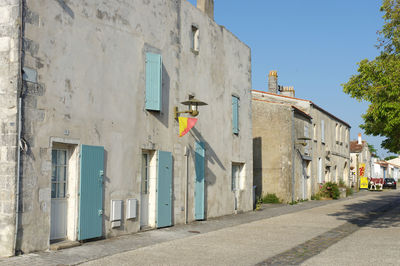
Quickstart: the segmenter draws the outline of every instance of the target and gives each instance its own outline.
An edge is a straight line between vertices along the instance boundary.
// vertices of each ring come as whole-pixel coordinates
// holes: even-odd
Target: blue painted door
[[[205,151],[203,142],[196,142],[195,147],[195,220],[205,220],[205,206],[204,208],[205,200],[205,173],[204,168],[205,162]]]
[[[158,163],[157,166],[157,228],[163,227],[172,226],[172,153],[163,151],[158,151],[157,158]]]
[[[104,147],[82,145],[81,148],[80,168],[79,209],[78,240],[82,240],[94,238],[102,236],[103,210],[103,182],[104,160]]]

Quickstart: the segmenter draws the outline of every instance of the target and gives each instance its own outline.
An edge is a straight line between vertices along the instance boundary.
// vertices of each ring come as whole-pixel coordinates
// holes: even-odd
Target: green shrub
[[[346,197],[353,195],[353,193],[354,193],[352,188],[348,187],[346,187]]]
[[[320,193],[315,193],[317,194],[311,195],[311,200],[320,200],[321,198],[321,197]]]
[[[327,198],[337,199],[340,197],[340,193],[339,188],[337,184],[332,182],[327,182],[323,184],[320,190],[321,196]]]
[[[281,203],[281,200],[277,197],[275,193],[269,194],[271,193],[268,193],[262,197],[261,200],[264,203]]]
[[[339,185],[338,183],[339,187],[345,188],[343,187],[346,187],[346,185],[344,181],[343,180],[339,180]]]
[[[256,206],[255,209],[256,211],[261,210],[262,204],[263,203],[261,198],[257,198]]]

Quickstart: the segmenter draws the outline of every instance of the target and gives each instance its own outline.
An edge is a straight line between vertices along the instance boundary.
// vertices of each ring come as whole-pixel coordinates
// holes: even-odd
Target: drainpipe
[[[295,158],[296,154],[295,139],[295,126],[294,109],[292,109],[292,130],[291,128],[292,136],[292,149],[293,147],[292,154],[292,196],[292,202],[294,202],[295,194]]]
[[[23,13],[23,0],[20,0],[19,3],[20,8],[19,13],[20,11],[19,17],[20,16],[19,20],[20,24],[19,43],[19,54],[18,52],[19,60],[19,67],[18,80],[19,78],[18,85],[19,89],[18,96],[18,105],[17,109],[18,117],[18,121],[17,128],[18,132],[17,141],[17,162],[16,185],[16,195],[15,202],[16,206],[15,217],[15,226],[14,245],[13,250],[16,255],[19,221],[19,212],[20,190],[20,174],[21,152],[20,145],[21,141],[22,121],[22,62],[22,43],[23,17],[22,19]]]
[[[21,124],[22,118],[21,112],[22,106],[22,99],[23,98],[19,97],[18,102],[18,129],[17,150],[17,167],[16,188],[16,200],[15,198],[16,204],[16,211],[15,226],[14,247],[14,253],[16,253],[17,239],[18,235],[19,217],[19,208],[20,188],[20,160],[21,162],[20,155],[21,151],[20,150],[21,134],[21,130],[22,122]]]
[[[188,222],[188,190],[189,172],[189,150],[186,146],[185,149],[184,155],[186,158],[186,172],[185,197],[185,224],[189,223]]]

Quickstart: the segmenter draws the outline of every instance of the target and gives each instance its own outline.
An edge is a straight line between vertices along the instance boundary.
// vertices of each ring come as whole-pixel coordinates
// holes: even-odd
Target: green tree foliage
[[[387,161],[393,159],[398,158],[398,156],[387,156],[389,157],[385,157],[384,160]]]
[[[360,127],[365,130],[365,134],[386,137],[380,146],[392,152],[396,153],[400,153],[400,0],[383,0],[381,10],[384,14],[385,23],[381,31],[379,31],[378,47],[381,51],[380,55],[373,60],[365,59],[358,63],[358,74],[352,76],[348,82],[342,85],[345,93],[360,101],[364,100],[370,102],[369,108],[366,113],[362,115],[364,122]]]
[[[377,156],[377,151],[373,145],[371,144],[367,144],[370,152],[375,156]]]

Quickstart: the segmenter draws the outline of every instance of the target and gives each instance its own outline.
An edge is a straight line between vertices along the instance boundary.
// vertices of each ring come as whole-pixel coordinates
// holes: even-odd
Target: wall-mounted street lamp
[[[192,116],[196,116],[199,114],[198,107],[199,106],[203,106],[208,104],[194,98],[194,96],[190,95],[188,100],[180,103],[189,107],[187,111],[179,111],[177,106],[174,107],[174,118],[177,119],[178,119],[178,115],[182,113],[187,113],[191,115]]]
[[[301,137],[296,139],[300,141],[299,142],[295,142],[295,144],[298,144],[303,146],[307,146],[308,143],[305,141],[311,140],[311,138],[305,137]]]

